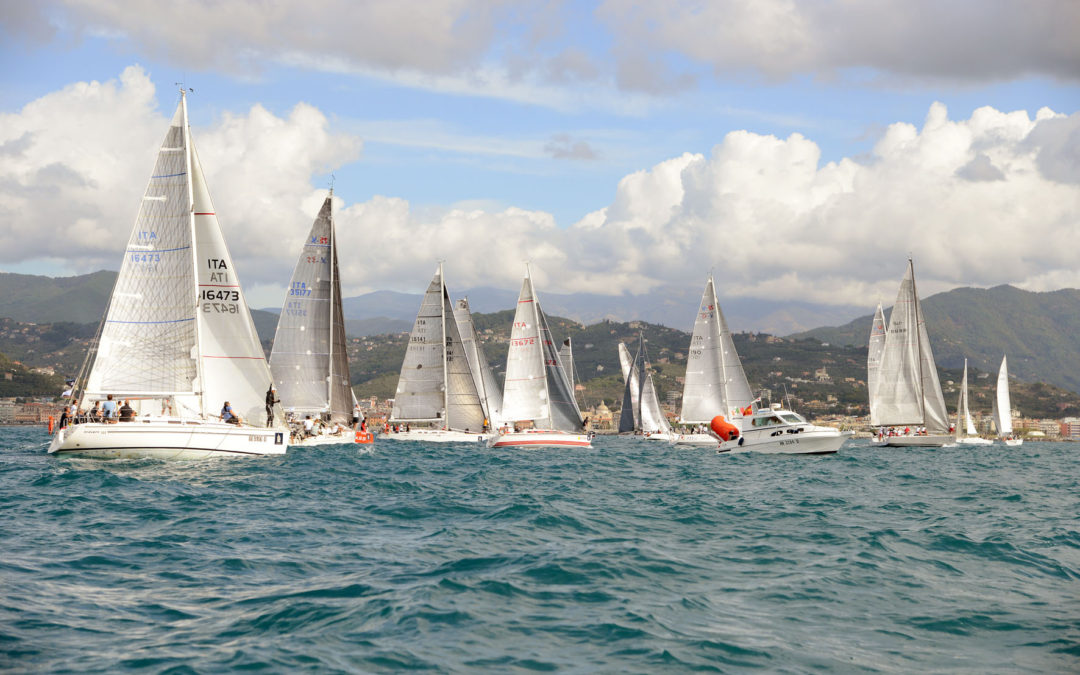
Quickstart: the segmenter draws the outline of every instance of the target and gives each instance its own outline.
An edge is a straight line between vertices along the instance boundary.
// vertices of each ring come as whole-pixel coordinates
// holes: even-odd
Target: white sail
[[[490,426],[495,428],[501,419],[502,395],[501,388],[490,367],[476,332],[467,299],[463,298],[455,305],[454,314],[480,399]]]
[[[536,428],[552,430],[579,431],[583,426],[579,410],[552,339],[548,325],[532,286],[531,277],[527,272],[523,282],[516,309],[508,353],[502,416],[505,422],[531,420]]]
[[[641,417],[640,422],[641,430],[646,433],[669,433],[671,429],[661,409],[651,373],[646,374],[641,393]]]
[[[958,439],[964,436],[976,436],[977,432],[970,414],[969,407],[968,373],[967,366],[967,361],[965,358],[959,397],[957,407],[957,421],[955,427],[956,436]]]
[[[881,357],[884,349],[886,334],[886,326],[882,307],[879,302],[876,310],[871,329],[869,341],[867,368],[867,385],[872,424],[877,415],[876,411],[878,406],[877,391],[879,377]]]
[[[328,196],[314,222],[299,255],[279,318],[269,363],[280,398],[287,409],[302,414],[330,413],[332,422],[347,423],[352,415],[352,405],[341,303],[340,284],[336,271],[336,246],[331,210],[332,198]]]
[[[265,391],[270,387],[270,373],[236,271],[223,238],[188,125],[186,99],[182,98],[157,158],[109,305],[97,351],[87,379],[84,395],[165,399],[177,415],[216,417],[226,400],[243,420],[252,422],[263,415]]]
[[[643,384],[642,375],[644,371],[644,342],[643,337],[639,335],[639,344],[634,357],[631,359],[624,382],[624,393],[620,415],[619,432],[624,433],[643,430],[641,403]],[[622,348],[628,352],[627,348]]]
[[[713,278],[709,275],[697,316],[689,350],[684,387],[681,420],[690,423],[708,423],[717,415],[724,415],[729,419],[738,415],[742,409],[751,405],[753,399],[741,362],[735,349],[731,333],[716,299]]]
[[[642,386],[639,368],[635,367],[635,357],[631,356],[628,348],[624,342],[618,342],[619,359],[624,381],[624,407],[627,403],[626,399],[629,394],[629,403],[632,416],[635,422],[640,422],[640,397]]]
[[[182,104],[177,110],[160,149],[129,240],[104,321],[95,356],[84,391],[92,398],[108,394],[161,396],[180,395],[195,396],[198,361],[196,313],[200,308],[196,300],[191,198],[185,115]]]
[[[412,331],[400,374],[391,417],[392,421],[427,422],[440,422],[449,429],[479,431],[482,427],[485,416],[444,282],[441,263],[433,276],[423,299]]]
[[[877,403],[871,421],[872,425],[925,425],[929,434],[948,433],[948,417],[914,281],[913,263],[909,261],[908,269],[901,283],[896,302],[893,307],[881,357],[876,390]]]
[[[567,337],[562,343],[559,353],[561,362],[565,372],[571,391],[575,391],[575,376],[572,343],[571,337]]]
[[[1002,437],[1011,435],[1013,431],[1012,420],[1012,412],[1008,380],[1007,357],[1003,356],[998,375],[993,405],[994,420],[998,435]]]

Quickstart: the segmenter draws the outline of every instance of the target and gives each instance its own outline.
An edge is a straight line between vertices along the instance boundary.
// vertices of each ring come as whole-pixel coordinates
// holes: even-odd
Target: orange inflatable
[[[719,415],[712,419],[710,426],[713,432],[723,440],[728,441],[739,437],[739,429],[734,425],[726,421],[723,416]]]
[[[373,435],[369,432],[365,430],[359,430],[355,432],[354,442],[360,444],[372,444],[374,439]]]
[[[50,415],[48,417],[48,432],[50,435],[53,433],[54,427],[54,416]]]

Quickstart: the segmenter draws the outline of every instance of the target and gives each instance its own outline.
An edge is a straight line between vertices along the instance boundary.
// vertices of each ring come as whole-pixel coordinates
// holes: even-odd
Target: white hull
[[[697,447],[707,446],[708,447],[717,447],[720,442],[718,438],[710,434],[704,433],[699,434],[671,434],[671,442],[678,446]]]
[[[885,437],[876,444],[882,447],[941,447],[955,444],[955,438],[950,435],[905,435],[899,436]]]
[[[742,439],[722,442],[716,452],[733,454],[751,452],[766,454],[832,454],[837,452],[847,438],[851,437],[852,432],[841,432],[835,428],[806,425],[796,426],[744,431]]]
[[[956,439],[955,443],[959,446],[971,446],[992,445],[995,443],[991,439],[987,439],[979,437],[965,437]]]
[[[154,418],[128,423],[87,423],[75,425],[56,432],[47,452],[59,456],[107,459],[125,458],[202,459],[213,457],[268,455],[284,455],[287,447],[288,432],[282,429],[250,427],[191,419],[169,418]]]
[[[429,429],[412,429],[408,431],[394,432],[384,432],[379,437],[385,440],[408,441],[435,443],[450,443],[454,442],[463,443],[482,443],[493,437],[491,433],[468,432],[451,430]]]
[[[591,440],[588,434],[566,432],[551,430],[530,430],[521,432],[509,432],[492,437],[488,442],[488,446],[494,448],[520,447],[524,448],[559,447],[591,448]]]
[[[670,432],[657,432],[653,433],[648,433],[644,435],[645,440],[658,441],[662,441],[672,443],[676,440],[677,434]]]
[[[1007,446],[1014,447],[1023,445],[1023,439],[1006,439],[1001,441]]]
[[[318,435],[289,441],[289,447],[307,447],[333,445],[349,445],[370,444],[370,441],[363,443],[356,441],[356,433],[351,429],[338,435],[327,434],[325,435]]]

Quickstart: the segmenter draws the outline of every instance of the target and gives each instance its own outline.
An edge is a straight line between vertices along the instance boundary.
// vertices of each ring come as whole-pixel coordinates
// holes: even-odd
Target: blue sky
[[[1015,251],[1016,265],[985,241],[1015,236],[1017,226],[1068,247],[1080,234],[1077,111],[1080,106],[1080,11],[1074,2],[876,1],[660,3],[324,2],[135,3],[51,1],[0,8],[2,78],[0,96],[8,194],[0,205],[12,241],[25,203],[45,188],[58,165],[81,177],[78,190],[55,186],[56,210],[40,224],[71,245],[0,251],[0,270],[61,274],[116,267],[159,138],[177,102],[175,81],[195,89],[189,104],[196,136],[211,185],[232,248],[257,307],[281,292],[304,233],[333,172],[342,240],[352,242],[350,291],[422,289],[435,261],[464,249],[484,252],[484,264],[454,260],[446,272],[463,285],[514,286],[523,258],[534,259],[542,280],[559,292],[649,292],[672,283],[698,285],[710,267],[728,271],[728,294],[868,305],[892,294],[908,252],[923,260],[924,288],[1011,283],[1039,290],[1080,283],[1069,260],[1036,247]],[[146,147],[92,166],[85,156],[144,138]],[[260,145],[259,165],[241,149],[215,157],[218,148],[242,145]],[[71,157],[80,130],[102,142]],[[131,108],[124,126],[108,115],[109,105]],[[1002,217],[1002,203],[1021,207],[1023,222]],[[319,119],[293,119],[299,103]]]

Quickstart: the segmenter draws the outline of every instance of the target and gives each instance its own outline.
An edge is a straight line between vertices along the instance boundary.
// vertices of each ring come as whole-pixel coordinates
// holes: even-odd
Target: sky
[[[1014,285],[1037,291],[1080,286],[1080,3],[1073,0],[772,0],[547,2],[450,0],[273,0],[171,1],[39,0],[0,4],[0,271],[59,276],[118,268],[143,192],[183,86],[187,88],[192,131],[221,225],[252,307],[278,306],[310,224],[332,183],[345,295],[381,290],[423,292],[439,260],[445,260],[448,286],[518,289],[527,259],[540,292],[655,293],[667,286],[700,287],[712,271],[721,297],[868,307],[894,299],[909,256],[914,257],[921,295],[960,286]]]

